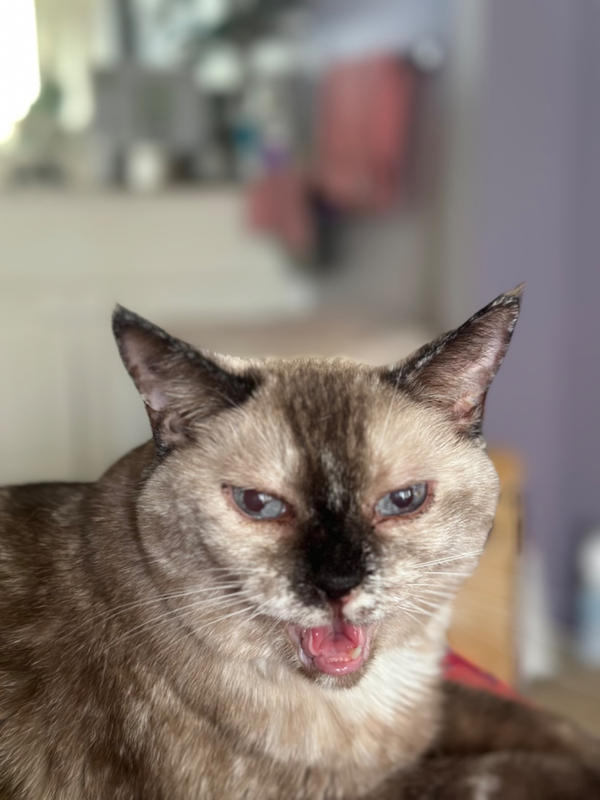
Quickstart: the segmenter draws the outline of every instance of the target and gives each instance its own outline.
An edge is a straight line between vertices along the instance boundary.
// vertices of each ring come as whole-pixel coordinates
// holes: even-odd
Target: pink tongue
[[[356,671],[362,666],[366,657],[368,648],[366,641],[365,629],[348,624],[338,617],[331,625],[309,628],[304,630],[301,636],[301,646],[304,651],[312,660],[314,666],[320,671],[328,674],[341,675]]]
[[[347,655],[360,643],[360,633],[357,628],[342,621],[336,621],[335,625],[323,626],[307,629],[305,638],[306,648],[311,656],[331,657]]]
[[[349,674],[360,669],[369,656],[372,626],[357,626],[347,623],[338,611],[330,625],[304,628],[293,624],[288,625],[288,633],[292,641],[299,649],[299,660],[305,668],[313,668],[324,673],[337,676]]]

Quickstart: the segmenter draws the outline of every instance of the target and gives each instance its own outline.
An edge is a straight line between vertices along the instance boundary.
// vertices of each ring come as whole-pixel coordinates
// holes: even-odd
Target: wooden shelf
[[[450,647],[485,670],[510,684],[514,684],[516,676],[516,641],[515,630],[517,557],[519,553],[522,511],[521,500],[523,480],[523,467],[519,456],[512,451],[492,450],[490,454],[500,477],[501,491],[494,526],[476,571],[464,584],[456,600],[449,636]]]

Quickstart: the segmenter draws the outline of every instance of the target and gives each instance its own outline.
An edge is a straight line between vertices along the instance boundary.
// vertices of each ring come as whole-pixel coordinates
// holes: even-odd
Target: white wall
[[[0,197],[0,372],[2,379],[0,426],[0,483],[46,479],[93,478],[125,450],[149,436],[140,401],[118,358],[110,330],[110,314],[116,301],[167,327],[187,320],[260,319],[282,317],[312,307],[312,291],[286,264],[282,254],[270,243],[253,238],[243,227],[241,197],[236,191],[210,192],[138,197],[122,194],[13,193]]]

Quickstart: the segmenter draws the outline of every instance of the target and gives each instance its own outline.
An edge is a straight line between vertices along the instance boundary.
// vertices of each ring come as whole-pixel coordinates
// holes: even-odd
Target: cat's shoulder
[[[87,496],[91,483],[44,482],[0,487],[0,551],[6,557],[10,551],[16,548],[22,551],[31,546],[38,548],[42,541],[56,529],[65,530],[77,522],[82,500]]]
[[[83,482],[71,482],[49,481],[45,482],[29,483],[0,486],[0,513],[12,513],[25,510],[30,510],[37,506],[47,506],[75,496],[79,496],[89,488],[90,484]]]
[[[0,487],[0,524],[9,522],[30,521],[35,517],[36,512],[50,512],[66,504],[70,504],[79,500],[85,496],[91,484],[79,482],[41,482],[27,484],[9,485]]]

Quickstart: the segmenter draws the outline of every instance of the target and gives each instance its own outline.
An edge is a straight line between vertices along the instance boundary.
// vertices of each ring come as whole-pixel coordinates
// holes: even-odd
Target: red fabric
[[[392,56],[384,55],[333,66],[326,75],[321,92],[317,127],[316,184],[333,204],[345,209],[382,209],[391,205],[398,190],[402,165],[405,158],[411,112],[414,78],[414,72],[411,67]]]
[[[250,186],[248,198],[249,223],[256,229],[274,234],[293,253],[300,257],[309,253],[313,245],[315,235],[313,222],[308,204],[306,182],[300,174],[290,168],[277,168],[257,180]]]
[[[485,690],[497,695],[503,696],[515,700],[523,700],[511,687],[492,675],[482,670],[471,662],[454,652],[449,650],[442,663],[444,677],[448,680],[479,689]]]
[[[274,167],[250,186],[248,200],[249,222],[252,227],[273,234],[296,256],[308,256],[316,246],[318,225],[310,200],[311,196],[321,198],[326,206],[342,210],[372,211],[386,209],[394,203],[400,186],[402,169],[406,156],[410,125],[415,72],[411,67],[394,56],[383,55],[333,66],[322,82],[317,113],[315,153],[309,176],[289,166]]]

